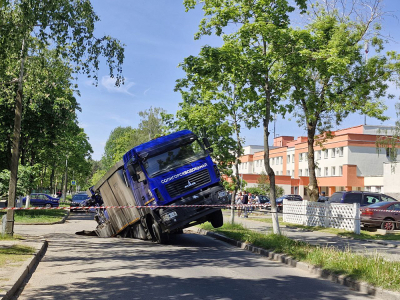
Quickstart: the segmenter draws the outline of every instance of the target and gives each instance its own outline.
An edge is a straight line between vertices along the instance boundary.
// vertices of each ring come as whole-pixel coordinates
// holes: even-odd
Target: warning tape
[[[23,207],[10,207],[0,208],[0,210],[67,210],[74,209],[72,210],[79,209],[115,209],[119,208],[123,209],[130,208],[186,208],[191,207],[189,208],[198,207],[216,207],[243,208],[268,207],[272,205],[268,204],[250,204],[246,205],[244,204],[240,205],[222,204],[216,204],[214,205],[165,205],[157,206],[151,205],[147,206],[143,205],[121,206],[80,206],[58,207],[28,207],[29,208]]]

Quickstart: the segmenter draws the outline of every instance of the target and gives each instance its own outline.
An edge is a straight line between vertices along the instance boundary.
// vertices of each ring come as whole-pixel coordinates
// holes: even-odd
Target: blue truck
[[[227,193],[222,185],[218,168],[209,155],[212,151],[207,138],[200,139],[192,132],[188,130],[182,130],[150,141],[137,146],[128,151],[121,160],[108,171],[90,191],[91,197],[99,204],[106,206],[113,206],[117,208],[98,209],[95,218],[98,223],[96,230],[97,236],[106,237],[118,236],[152,240],[158,243],[167,243],[170,234],[181,233],[184,228],[209,221],[215,228],[223,225],[221,206],[228,203]],[[121,208],[126,206],[131,208]]]

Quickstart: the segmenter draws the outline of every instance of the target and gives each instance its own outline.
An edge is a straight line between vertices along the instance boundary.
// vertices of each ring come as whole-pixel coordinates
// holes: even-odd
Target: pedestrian
[[[246,218],[248,218],[248,211],[247,207],[249,200],[249,198],[247,192],[245,191],[242,197],[242,203],[244,206],[244,213],[243,217]]]
[[[253,201],[256,206],[256,209],[259,209],[260,208],[259,203],[260,205],[260,201],[257,193],[255,193],[254,199]]]
[[[239,193],[238,194],[236,198],[236,202],[235,200],[237,206],[238,212],[238,217],[241,217],[241,208],[242,210],[241,205],[243,204],[242,201],[242,194],[241,192]]]
[[[318,202],[324,202],[328,201],[329,198],[327,197],[326,196],[324,191],[322,191],[318,199]]]

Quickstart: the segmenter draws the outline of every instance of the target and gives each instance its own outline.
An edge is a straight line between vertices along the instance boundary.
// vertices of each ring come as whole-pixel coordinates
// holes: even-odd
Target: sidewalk
[[[39,237],[31,237],[24,240],[12,240],[14,241],[4,240],[0,241],[0,248],[7,248],[13,245],[21,245],[33,247],[35,250],[34,254],[26,256],[26,259],[13,263],[12,264],[8,263],[0,269],[0,299],[11,299],[12,297],[23,282],[32,271],[46,250],[47,246],[47,242]]]
[[[290,238],[303,241],[313,245],[328,246],[332,246],[341,250],[350,249],[355,252],[370,255],[377,253],[389,260],[396,261],[400,261],[400,241],[382,241],[382,245],[380,241],[374,241],[358,240],[340,237],[334,234],[316,231],[311,231],[283,226],[281,228],[281,233]],[[235,213],[235,223],[241,224],[246,228],[260,232],[268,233],[272,232],[272,223],[267,223],[254,220],[254,219],[271,218],[271,214],[264,212],[254,212],[256,213],[250,214],[248,218],[239,218]],[[230,222],[230,211],[224,211],[224,222]]]

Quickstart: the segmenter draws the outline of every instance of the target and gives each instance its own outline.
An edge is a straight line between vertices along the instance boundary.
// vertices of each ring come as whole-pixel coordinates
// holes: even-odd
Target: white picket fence
[[[308,226],[315,226],[335,228],[353,232],[360,235],[360,208],[358,203],[352,204],[328,203],[311,202],[306,200],[300,201],[290,201],[285,199],[283,202],[283,221],[289,223],[298,224]]]

